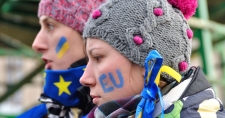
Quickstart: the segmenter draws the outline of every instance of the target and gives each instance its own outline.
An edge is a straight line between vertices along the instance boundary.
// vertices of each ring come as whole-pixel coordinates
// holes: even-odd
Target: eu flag
[[[68,70],[45,70],[46,78],[45,76],[44,94],[51,98],[52,98],[59,102],[65,106],[75,106],[79,103],[79,99],[78,99],[76,90],[81,86],[82,86],[79,81],[79,80],[83,73],[86,66],[80,66],[82,67],[72,68]]]

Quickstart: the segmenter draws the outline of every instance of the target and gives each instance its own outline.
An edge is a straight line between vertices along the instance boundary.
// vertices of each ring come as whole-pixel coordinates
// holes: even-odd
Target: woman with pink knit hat
[[[80,79],[81,84],[90,88],[90,94],[93,99],[93,103],[97,105],[88,115],[87,118],[154,118],[158,117],[173,118],[225,118],[225,111],[221,102],[216,96],[211,86],[208,82],[202,70],[198,67],[190,67],[191,48],[191,44],[193,36],[193,32],[186,21],[194,14],[197,7],[197,0],[108,0],[96,10],[92,14],[86,24],[84,29],[83,36],[86,41],[86,53],[89,59],[84,73]]]
[[[39,21],[41,28],[36,37],[34,41],[32,46],[35,51],[42,54],[42,60],[46,63],[45,70],[45,83],[43,93],[39,99],[42,104],[34,107],[28,111],[17,117],[20,118],[45,118],[43,117],[52,118],[76,118],[85,116],[94,106],[89,95],[89,87],[83,87],[79,82],[79,80],[84,71],[86,63],[84,47],[84,42],[82,36],[84,25],[92,11],[106,0],[41,0],[39,4],[38,15]]]

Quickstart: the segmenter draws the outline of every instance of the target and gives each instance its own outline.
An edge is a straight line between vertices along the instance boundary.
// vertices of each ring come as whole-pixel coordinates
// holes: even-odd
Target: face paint
[[[116,83],[115,79],[112,74],[113,73],[108,73],[110,79],[114,86],[115,87],[111,86],[107,87],[108,85],[108,83],[103,81],[104,80],[107,78],[106,75],[106,74],[101,75],[99,78],[99,80],[101,84],[102,88],[104,92],[105,93],[112,92],[114,89],[114,87],[118,88],[122,88],[124,84],[124,81],[121,73],[120,70],[116,70],[119,80],[119,84]]]
[[[56,45],[56,50],[57,56],[58,58],[62,58],[62,57],[68,49],[69,47],[69,45],[65,37],[61,37],[59,41],[57,47]]]
[[[117,74],[119,78],[120,82],[121,83],[117,84],[112,74],[113,73],[109,73],[109,77],[113,84],[116,88],[122,88],[124,84],[123,78],[121,72],[118,70],[116,70]]]
[[[100,82],[103,90],[104,90],[104,94],[105,93],[111,92],[115,89],[111,86],[107,88],[105,87],[109,84],[106,82],[104,82],[102,81],[106,79],[106,74],[104,74],[100,76],[99,79]]]

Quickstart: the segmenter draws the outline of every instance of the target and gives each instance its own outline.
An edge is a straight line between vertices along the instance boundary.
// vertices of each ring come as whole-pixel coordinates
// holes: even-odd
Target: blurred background
[[[38,99],[42,91],[44,80],[43,81],[44,64],[41,59],[41,55],[33,51],[31,47],[33,41],[40,28],[37,16],[37,12],[39,0],[0,0],[0,118],[13,118],[19,114],[30,108],[38,103]],[[223,91],[225,88],[225,0],[199,0],[199,6],[195,15],[195,16],[188,21],[193,31],[194,31],[193,46],[191,61],[192,65],[202,67],[209,81],[215,90],[217,95],[224,104],[225,102],[225,92]]]

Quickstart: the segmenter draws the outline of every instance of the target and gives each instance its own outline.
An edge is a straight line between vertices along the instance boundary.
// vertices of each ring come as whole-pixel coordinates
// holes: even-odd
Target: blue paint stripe
[[[56,52],[58,53],[61,49],[65,43],[66,42],[66,38],[65,37],[61,37],[56,48]]]

